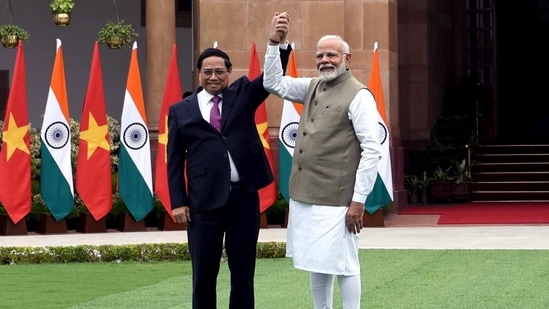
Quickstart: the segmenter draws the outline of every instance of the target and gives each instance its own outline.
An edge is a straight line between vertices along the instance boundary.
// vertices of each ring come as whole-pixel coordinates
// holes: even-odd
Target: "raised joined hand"
[[[286,12],[279,13],[275,12],[274,16],[273,16],[271,24],[270,41],[274,43],[275,42],[285,43],[286,39],[289,29],[289,24],[290,18],[288,13]]]

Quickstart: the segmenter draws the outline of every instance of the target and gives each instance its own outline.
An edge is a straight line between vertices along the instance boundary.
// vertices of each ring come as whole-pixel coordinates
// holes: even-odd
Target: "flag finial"
[[[218,42],[216,41],[214,41],[213,48],[217,48],[218,46]]]
[[[378,41],[374,42],[374,46],[373,50],[374,52],[377,51],[378,47],[378,42],[376,42]]]

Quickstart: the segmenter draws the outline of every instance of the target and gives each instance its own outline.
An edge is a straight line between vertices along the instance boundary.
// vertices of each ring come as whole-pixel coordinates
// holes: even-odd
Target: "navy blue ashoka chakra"
[[[47,127],[45,134],[45,138],[46,142],[51,148],[58,149],[62,148],[68,143],[70,135],[70,130],[68,126],[64,123],[58,121],[51,124]]]
[[[281,135],[283,143],[288,147],[293,148],[295,148],[295,143],[297,136],[299,124],[298,122],[293,122],[289,123],[284,127]]]
[[[378,121],[379,127],[379,136],[380,144],[384,144],[387,139],[388,135],[388,131],[386,127],[383,123],[379,122]]]
[[[148,138],[148,134],[147,130],[143,124],[137,123],[131,123],[125,130],[123,136],[123,140],[125,145],[129,148],[135,150],[142,148],[146,143]]]

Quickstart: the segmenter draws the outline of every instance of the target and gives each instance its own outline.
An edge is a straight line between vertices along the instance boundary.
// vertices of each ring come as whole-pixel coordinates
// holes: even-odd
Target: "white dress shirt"
[[[197,95],[198,102],[200,111],[204,119],[209,123],[210,121],[210,111],[213,106],[213,102],[211,99],[215,96],[202,89]],[[231,182],[238,182],[240,179],[239,174],[237,170],[231,155],[228,151],[231,173]],[[223,99],[221,94],[217,95],[222,98],[218,104],[220,111],[221,116],[222,114]]]

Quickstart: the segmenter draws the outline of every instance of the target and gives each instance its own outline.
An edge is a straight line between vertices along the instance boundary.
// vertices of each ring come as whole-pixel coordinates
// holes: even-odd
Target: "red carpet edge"
[[[505,202],[498,203],[494,202],[466,202],[468,203],[444,204],[417,204],[408,206],[405,210],[399,212],[399,215],[441,215],[437,224],[538,224],[549,224],[549,203]]]

